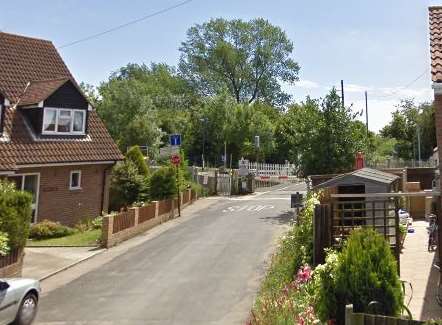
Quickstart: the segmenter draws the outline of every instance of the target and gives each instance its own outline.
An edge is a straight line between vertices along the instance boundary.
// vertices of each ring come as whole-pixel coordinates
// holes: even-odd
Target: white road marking
[[[275,207],[272,205],[245,205],[241,206],[232,206],[225,208],[227,209],[222,210],[223,213],[234,212],[247,211],[254,212],[258,212],[264,210],[272,209]]]

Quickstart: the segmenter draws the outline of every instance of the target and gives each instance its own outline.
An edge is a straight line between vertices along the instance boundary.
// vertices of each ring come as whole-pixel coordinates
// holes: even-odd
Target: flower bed
[[[252,310],[248,325],[300,324],[304,325],[322,323],[344,324],[344,313],[346,304],[353,304],[355,312],[362,313],[372,312],[380,315],[395,316],[408,315],[409,311],[403,304],[403,294],[397,271],[395,259],[391,252],[389,244],[382,235],[372,229],[362,229],[353,231],[343,246],[341,251],[327,251],[326,263],[313,270],[310,268],[312,256],[313,227],[312,223],[314,206],[316,202],[316,196],[310,195],[303,210],[300,215],[297,223],[281,241],[279,248],[273,257],[271,265]],[[375,307],[370,306],[373,301],[377,302]]]

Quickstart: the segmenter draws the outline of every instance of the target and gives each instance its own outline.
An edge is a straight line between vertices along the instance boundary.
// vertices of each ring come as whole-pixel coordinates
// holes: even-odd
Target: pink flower
[[[308,282],[311,278],[312,271],[310,267],[311,266],[306,265],[302,267],[301,267],[298,272],[296,281],[299,283],[304,283]]]

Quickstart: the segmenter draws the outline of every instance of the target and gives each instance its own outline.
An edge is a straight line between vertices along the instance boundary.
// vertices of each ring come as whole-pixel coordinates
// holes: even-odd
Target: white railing
[[[292,176],[296,175],[295,165],[290,163],[282,164],[263,163],[257,162],[246,162],[246,166],[250,172],[255,174],[257,176]]]

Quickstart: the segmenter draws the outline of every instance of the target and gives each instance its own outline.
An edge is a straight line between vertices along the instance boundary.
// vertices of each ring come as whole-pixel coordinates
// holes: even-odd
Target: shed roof
[[[367,180],[371,182],[386,184],[390,184],[400,178],[399,176],[381,171],[376,169],[366,168],[362,168],[349,173],[339,175],[333,178],[314,187],[315,188],[321,188],[337,186],[346,183],[350,178],[354,177],[361,178],[361,180]]]

